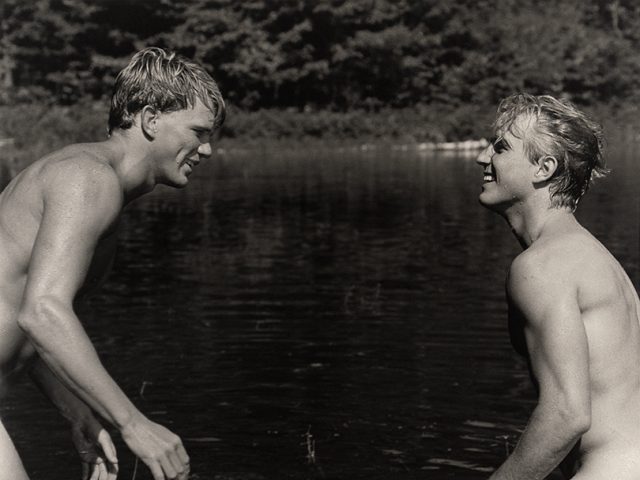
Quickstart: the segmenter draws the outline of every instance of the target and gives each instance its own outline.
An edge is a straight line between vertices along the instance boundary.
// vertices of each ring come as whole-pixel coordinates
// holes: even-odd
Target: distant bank
[[[366,150],[378,145],[387,145],[395,149],[428,152],[474,152],[484,147],[491,135],[491,124],[496,106],[464,105],[455,107],[448,105],[420,105],[410,109],[381,109],[377,111],[354,110],[343,112],[304,110],[263,110],[252,112],[230,106],[226,122],[215,140],[214,149],[233,150],[306,147],[343,148]],[[69,106],[33,104],[5,105],[0,107],[0,159],[5,164],[24,165],[57,148],[72,143],[101,140],[105,138],[108,109],[107,103],[85,102]],[[607,136],[622,135],[635,141],[640,139],[640,122],[637,108],[630,105],[623,108],[604,105],[591,108],[596,118],[604,118]]]

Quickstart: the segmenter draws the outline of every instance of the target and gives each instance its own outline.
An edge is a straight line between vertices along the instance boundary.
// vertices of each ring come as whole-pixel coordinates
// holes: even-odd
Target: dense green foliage
[[[583,105],[629,106],[639,104],[640,85],[640,2],[631,0],[352,0],[0,0],[0,103],[13,105],[34,100],[40,104],[71,104],[90,99],[103,100],[109,97],[115,74],[138,48],[151,45],[168,47],[203,62],[220,85],[224,95],[245,116],[227,125],[226,136],[253,135],[244,123],[257,119],[279,125],[274,109],[287,109],[282,121],[297,122],[303,119],[311,137],[342,120],[349,129],[349,119],[330,117],[329,112],[375,112],[381,127],[396,108],[400,112],[415,109],[410,120],[438,123],[436,112],[446,112],[446,122],[460,122],[455,128],[472,131],[474,107],[493,107],[502,96],[517,90],[566,96]],[[434,134],[422,138],[452,137],[446,126]],[[406,134],[413,137],[421,137],[417,127]],[[309,120],[314,112],[324,112],[321,118]]]

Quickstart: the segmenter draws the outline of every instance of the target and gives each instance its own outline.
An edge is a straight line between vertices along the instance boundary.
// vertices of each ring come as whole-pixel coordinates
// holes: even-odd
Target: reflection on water
[[[108,369],[146,414],[181,435],[191,456],[194,479],[485,478],[513,446],[534,403],[524,364],[511,350],[505,327],[504,272],[518,248],[505,223],[476,203],[482,174],[471,158],[421,156],[416,153],[382,151],[366,154],[323,152],[228,154],[198,168],[187,190],[160,189],[133,204],[125,215],[120,251],[110,280],[80,313]],[[33,479],[65,480],[79,473],[65,424],[27,382],[5,402],[4,414]],[[596,186],[581,206],[580,218],[617,255],[638,284],[638,182],[632,155],[621,152],[611,160],[616,175]],[[135,459],[120,442],[121,479],[132,479]],[[135,478],[152,478],[140,465]]]

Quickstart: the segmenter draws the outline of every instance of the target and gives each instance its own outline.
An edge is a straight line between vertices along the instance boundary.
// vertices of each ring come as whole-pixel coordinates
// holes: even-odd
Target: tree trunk
[[[609,9],[611,13],[612,28],[614,32],[617,36],[621,36],[621,32],[619,24],[620,14],[620,4],[619,0],[615,0],[609,4]]]
[[[2,49],[4,50],[2,58],[2,62],[0,64],[0,84],[3,91],[8,91],[14,86],[13,79],[13,70],[14,64],[13,60],[7,51],[7,49]]]

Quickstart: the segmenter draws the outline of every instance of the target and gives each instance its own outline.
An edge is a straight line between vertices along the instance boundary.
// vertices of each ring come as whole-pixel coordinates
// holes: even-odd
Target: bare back
[[[579,294],[578,299],[589,344],[589,360],[592,396],[592,428],[584,435],[580,447],[581,461],[585,469],[605,469],[611,475],[610,457],[614,456],[620,459],[619,468],[633,468],[631,478],[640,478],[640,368],[640,302],[633,284],[619,263],[599,242],[591,238],[590,251],[587,255],[588,261],[583,269],[583,274],[579,279]]]
[[[577,230],[534,242],[522,255],[535,256],[535,260],[548,275],[562,277],[561,287],[574,295],[586,336],[588,349],[588,375],[591,409],[591,426],[562,465],[565,471],[576,473],[575,479],[615,478],[620,480],[640,478],[640,362],[640,302],[632,282],[616,259],[589,233],[580,226]],[[532,343],[527,335],[527,320],[513,308],[510,323],[514,347],[531,358],[537,354],[529,348]],[[571,349],[575,346],[568,343],[565,348]]]

